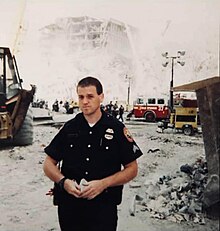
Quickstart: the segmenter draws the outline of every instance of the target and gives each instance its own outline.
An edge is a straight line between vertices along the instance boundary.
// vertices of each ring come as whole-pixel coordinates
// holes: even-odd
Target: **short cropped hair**
[[[82,87],[95,86],[96,88],[97,94],[99,95],[103,93],[103,89],[102,85],[100,81],[94,77],[89,76],[87,77],[86,77],[82,79],[78,82],[77,89],[78,91],[78,87]]]

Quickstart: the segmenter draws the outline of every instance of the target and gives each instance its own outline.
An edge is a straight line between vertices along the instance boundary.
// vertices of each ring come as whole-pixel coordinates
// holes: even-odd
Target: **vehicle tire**
[[[147,112],[145,115],[145,120],[148,122],[155,122],[156,120],[155,114],[152,112]]]
[[[14,137],[13,140],[13,145],[23,146],[24,145],[29,145],[33,143],[33,113],[31,109],[29,107],[29,110],[28,110],[22,126]]]
[[[190,135],[189,136],[193,134],[193,128],[190,126],[184,126],[182,130],[184,131],[182,132],[186,135]]]

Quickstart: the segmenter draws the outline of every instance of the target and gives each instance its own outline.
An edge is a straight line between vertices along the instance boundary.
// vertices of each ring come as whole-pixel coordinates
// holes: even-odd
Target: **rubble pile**
[[[137,205],[141,206],[139,211],[148,211],[151,213],[151,217],[159,219],[166,219],[175,222],[179,223],[185,221],[193,221],[194,223],[205,224],[204,215],[202,207],[202,199],[203,193],[207,183],[208,177],[207,163],[203,158],[199,158],[194,164],[190,165],[186,164],[181,166],[179,171],[177,171],[175,175],[171,176],[161,176],[156,183],[145,184],[146,189],[144,197],[136,195],[135,199]]]

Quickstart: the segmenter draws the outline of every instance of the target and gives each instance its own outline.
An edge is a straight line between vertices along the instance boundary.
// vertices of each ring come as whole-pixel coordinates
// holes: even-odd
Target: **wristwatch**
[[[67,178],[68,177],[63,177],[57,184],[62,192],[63,191],[65,190],[64,187],[64,183]]]

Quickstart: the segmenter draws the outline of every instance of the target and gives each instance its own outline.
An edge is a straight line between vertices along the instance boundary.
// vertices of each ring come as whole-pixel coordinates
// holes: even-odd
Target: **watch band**
[[[61,191],[62,191],[66,190],[64,188],[64,183],[67,178],[65,177],[64,177],[57,183]]]

